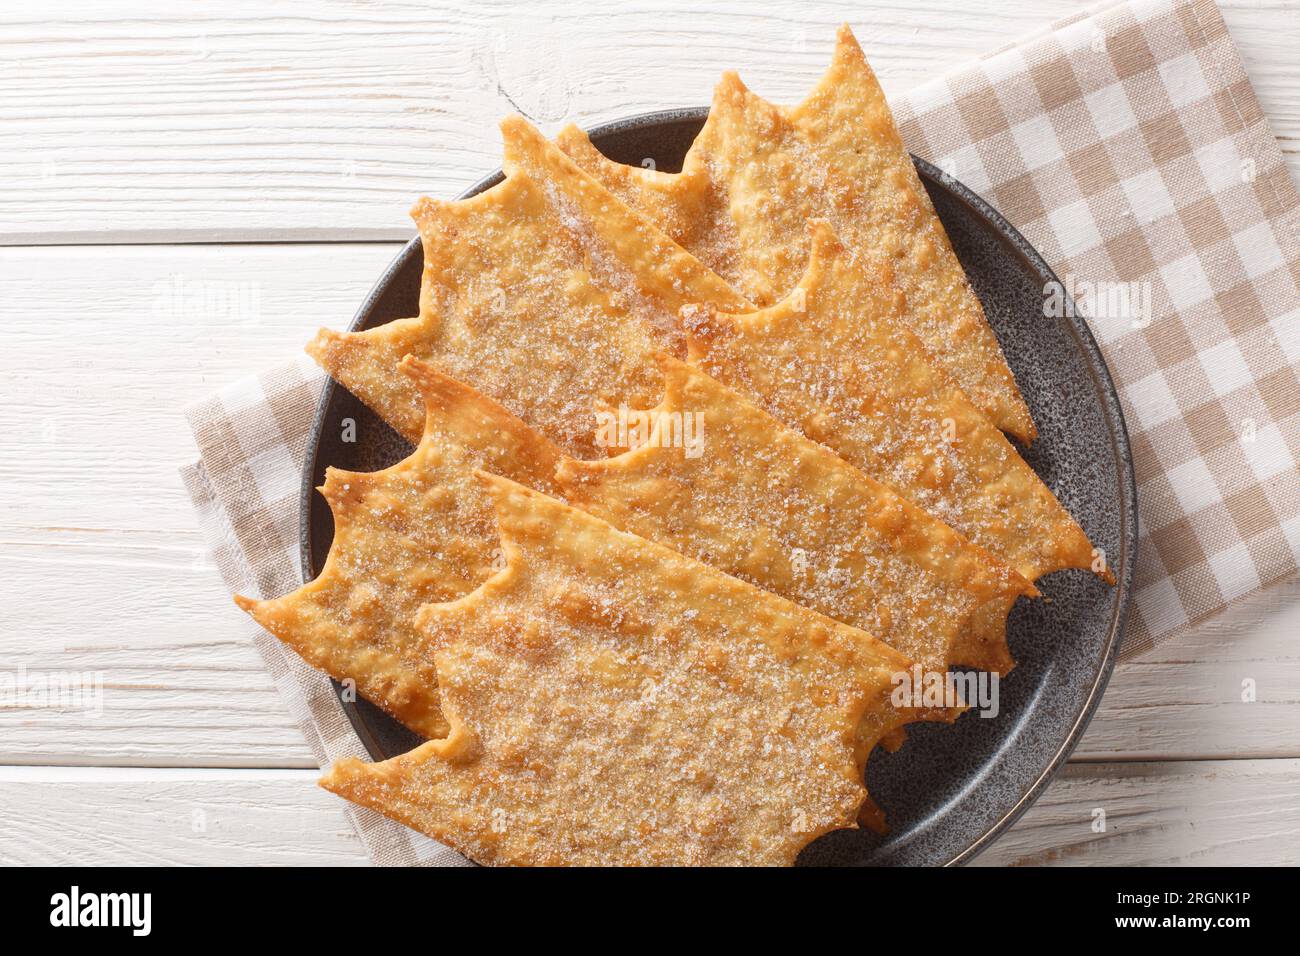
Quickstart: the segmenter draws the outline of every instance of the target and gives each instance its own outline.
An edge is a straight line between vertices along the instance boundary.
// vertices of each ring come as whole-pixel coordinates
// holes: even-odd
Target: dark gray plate
[[[848,829],[823,837],[805,851],[800,862],[823,864],[949,864],[970,860],[1032,803],[1077,743],[1103,692],[1122,634],[1136,552],[1136,495],[1126,428],[1112,381],[1093,337],[1081,318],[1043,318],[1044,285],[1056,278],[1035,250],[990,205],[919,158],[915,163],[996,333],[1040,431],[1038,440],[1024,457],[1107,554],[1120,583],[1112,589],[1083,571],[1062,571],[1038,582],[1048,600],[1020,601],[1010,617],[1008,639],[1019,666],[1001,684],[1000,715],[989,720],[968,712],[954,726],[912,725],[907,743],[894,755],[878,749],[869,762],[867,785],[887,813],[893,830],[884,838]],[[331,383],[325,387],[318,411],[302,492],[302,563],[307,580],[319,573],[333,537],[332,515],[315,490],[327,465],[364,472],[388,466],[409,453],[409,447],[348,391]],[[597,128],[591,135],[596,146],[615,160],[635,164],[652,157],[660,170],[677,171],[708,110],[686,109],[639,116]],[[416,313],[422,262],[420,240],[412,240],[378,281],[351,326],[362,330]],[[381,760],[408,750],[420,740],[368,702],[342,703],[371,757]],[[357,442],[341,443],[341,420],[355,418]],[[498,172],[465,191],[468,197],[501,181]]]

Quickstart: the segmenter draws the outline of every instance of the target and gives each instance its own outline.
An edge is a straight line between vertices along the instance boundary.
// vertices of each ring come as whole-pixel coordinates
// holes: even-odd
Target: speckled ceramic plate
[[[1103,692],[1123,630],[1136,551],[1136,501],[1130,451],[1119,401],[1097,345],[1082,319],[1043,317],[1043,286],[1056,278],[1035,250],[987,203],[922,160],[916,165],[1004,350],[1039,429],[1039,439],[1024,457],[1109,557],[1120,583],[1110,588],[1083,571],[1062,571],[1038,582],[1048,600],[1020,601],[1010,617],[1008,640],[1019,665],[1001,684],[999,715],[989,720],[968,712],[953,726],[913,724],[906,744],[894,755],[878,749],[868,764],[870,793],[887,812],[893,830],[884,838],[853,830],[826,835],[804,851],[800,862],[816,864],[950,864],[970,860],[1034,801],[1077,743]],[[405,456],[410,448],[344,388],[330,384],[323,392],[304,479],[302,501],[302,563],[309,580],[322,568],[333,534],[332,518],[326,503],[313,489],[322,482],[326,465],[361,471],[383,468]],[[594,129],[592,141],[613,159],[636,164],[652,157],[659,170],[677,170],[708,110],[694,109],[648,114]],[[362,330],[416,313],[422,262],[420,241],[412,240],[378,281],[351,326]],[[372,757],[381,760],[412,748],[419,740],[368,702],[342,704]],[[340,421],[348,416],[357,420],[357,443],[342,444]],[[463,195],[474,195],[500,181],[499,172],[481,181]]]

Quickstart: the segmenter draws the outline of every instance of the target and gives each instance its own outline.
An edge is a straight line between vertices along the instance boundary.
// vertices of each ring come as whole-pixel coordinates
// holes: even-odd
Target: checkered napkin
[[[1296,375],[1300,349],[1300,211],[1300,199],[1213,0],[1137,0],[1076,17],[917,90],[893,105],[907,145],[992,202],[1048,260],[1066,288],[1074,288],[1119,388],[1134,451],[1140,527],[1133,607],[1121,657],[1133,657],[1248,594],[1293,574],[1300,559],[1300,393]]]
[[[1141,525],[1134,606],[1122,657],[1133,657],[1244,596],[1294,573],[1300,551],[1300,502],[1296,466],[1300,441],[1300,296],[1299,198],[1217,10],[1211,0],[1136,0],[1077,17],[924,86],[893,104],[907,145],[990,200],[1044,255],[1089,317],[1122,395],[1135,454]],[[304,360],[230,387],[187,411],[202,459],[182,472],[229,589],[266,598],[298,586],[298,484],[322,376]],[[250,622],[249,631],[322,765],[344,755],[365,756],[327,680]],[[379,863],[458,862],[454,852],[365,810],[347,807],[372,859]]]
[[[185,410],[202,457],[180,471],[225,584],[232,593],[270,598],[301,586],[298,527],[299,491],[311,424],[325,376],[306,358],[231,386]],[[245,626],[321,767],[347,755],[370,759],[353,729],[329,680],[249,619]],[[382,865],[468,865],[468,861],[450,849],[372,811],[339,800],[372,861]]]

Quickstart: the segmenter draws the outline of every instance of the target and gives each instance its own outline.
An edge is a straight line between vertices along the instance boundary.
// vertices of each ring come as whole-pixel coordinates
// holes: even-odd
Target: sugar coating
[[[321,491],[333,511],[335,531],[327,561],[317,578],[285,596],[262,601],[237,596],[235,601],[269,631],[314,665],[340,681],[353,680],[358,692],[420,735],[442,738],[449,728],[441,710],[433,655],[415,624],[415,615],[423,604],[453,600],[471,591],[494,572],[502,560],[493,508],[472,473],[482,466],[548,490],[561,455],[558,448],[498,408],[467,399],[470,390],[409,359],[400,369],[423,397],[428,419],[420,443],[410,456],[390,468],[369,474],[329,469]]]
[[[562,462],[556,480],[569,503],[642,536],[657,541],[842,622],[864,629],[930,669],[944,671],[957,662],[1004,673],[1012,663],[1002,630],[994,630],[986,647],[960,640],[978,607],[995,602],[1002,620],[1017,596],[1034,589],[1002,561],[820,445],[791,430],[698,369],[664,356],[666,392],[654,415],[655,427],[644,446],[600,462]],[[694,456],[669,433],[674,416],[697,416],[702,446]]]
[[[449,737],[379,764],[339,760],[322,781],[325,787],[446,842],[479,862],[542,865],[788,865],[809,841],[830,830],[851,825],[865,794],[859,763],[857,729],[867,711],[889,712],[890,676],[910,662],[873,638],[503,479],[489,479],[509,560],[507,568],[461,601],[428,607],[421,617],[435,650],[445,709],[452,727]]]
[[[1029,581],[1061,568],[1092,566],[1093,549],[1085,534],[994,425],[941,370],[930,364],[922,347],[904,322],[905,302],[893,283],[889,266],[874,258],[855,258],[824,222],[815,222],[808,270],[795,293],[775,306],[746,314],[725,314],[706,305],[685,309],[691,361],[770,412],[1004,560]]]
[[[1005,612],[1032,579],[1061,567],[1089,567],[1093,552],[1083,533],[995,427],[1030,439],[1034,427],[853,37],[843,30],[828,77],[799,108],[771,107],[728,74],[681,175],[647,173],[603,161],[572,131],[560,138],[577,165],[520,119],[505,121],[506,181],[469,201],[419,203],[414,212],[426,253],[419,316],[358,334],[321,333],[308,349],[326,369],[412,440],[430,435],[419,394],[440,393],[446,427],[398,468],[325,486],[341,530],[320,588],[280,599],[281,635],[331,674],[358,675],[359,690],[420,731],[440,738],[382,764],[339,761],[323,785],[489,863],[789,863],[807,842],[871,807],[861,776],[870,748],[926,714],[888,703],[894,676],[916,663],[935,670],[956,662],[1006,671]],[[598,411],[654,407],[706,412],[706,450],[697,460],[654,444],[610,460],[593,427]],[[488,477],[493,507],[469,475],[480,466],[569,499],[598,518],[506,480]]]
[[[562,131],[556,142],[583,168],[631,206],[642,211],[661,228],[759,306],[768,306],[785,297],[800,280],[809,252],[805,223],[814,218],[825,218],[854,250],[881,256],[892,265],[896,281],[911,303],[908,320],[933,362],[948,373],[998,426],[1027,442],[1034,438],[1034,426],[997,342],[908,155],[878,83],[850,29],[842,27],[830,69],[806,99],[794,108],[779,108],[748,91],[735,73],[726,73],[717,87],[707,123],[686,157],[681,174],[667,174],[620,165],[604,158],[575,126]]]
[[[472,199],[452,202],[422,200],[413,211],[426,250],[420,316],[359,333],[321,332],[307,349],[325,369],[408,437],[417,436],[423,423],[416,392],[391,372],[405,354],[413,354],[489,396],[543,431],[569,453],[583,458],[604,454],[592,438],[595,413],[617,408],[622,401],[645,408],[657,402],[663,385],[651,356],[662,350],[685,354],[678,313],[685,303],[712,302],[724,308],[745,309],[749,304],[695,258],[609,194],[520,118],[504,121],[507,179]]]

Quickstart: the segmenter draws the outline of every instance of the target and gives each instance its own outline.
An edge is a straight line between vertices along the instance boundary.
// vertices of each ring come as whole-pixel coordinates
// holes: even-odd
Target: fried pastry
[[[904,656],[866,635],[507,480],[484,475],[495,505],[508,565],[476,590],[456,602],[430,605],[420,615],[437,668],[450,734],[380,764],[341,759],[322,778],[323,787],[438,839],[483,864],[790,864],[805,845],[824,832],[851,825],[865,794],[860,765],[860,728],[868,714],[888,715],[883,722],[907,719],[889,705],[891,678],[910,664]]]
[[[663,355],[665,395],[634,437],[641,445],[610,459],[583,462],[565,458],[557,473],[557,486],[568,502],[620,528],[658,542],[842,622],[865,630],[933,671],[946,672],[953,663],[1004,673],[1013,665],[1002,628],[967,635],[972,615],[984,605],[994,605],[985,615],[1002,622],[1019,594],[1037,594],[1036,589],[1006,564],[822,446],[789,429],[756,406],[692,366]]]
[[[814,223],[808,271],[790,297],[771,307],[747,314],[725,314],[709,306],[686,307],[690,360],[770,412],[1004,560],[1029,581],[1062,568],[1088,568],[1113,581],[1085,534],[999,431],[942,370],[932,366],[904,320],[903,297],[894,284],[889,265],[873,257],[853,258],[824,221]]]
[[[552,143],[518,116],[503,122],[505,179],[476,197],[446,203],[423,198],[413,210],[425,253],[418,316],[354,334],[322,330],[307,349],[326,370],[417,446],[407,460],[370,475],[328,469],[322,491],[335,517],[335,540],[318,579],[281,598],[235,602],[298,653],[431,740],[380,764],[337,760],[320,784],[488,864],[788,864],[818,835],[856,823],[883,830],[884,817],[865,789],[865,766],[877,742],[894,749],[912,720],[952,720],[963,708],[944,698],[913,707],[897,691],[957,664],[1005,674],[1014,664],[1004,634],[1009,608],[1042,574],[1083,567],[1114,583],[1103,556],[1001,433],[1033,441],[1034,424],[856,40],[842,27],[830,69],[801,105],[777,108],[726,73],[681,173],[664,174],[609,162],[573,127]],[[610,439],[609,422],[629,414],[645,427]]]
[[[809,252],[805,223],[812,218],[826,218],[855,253],[878,255],[890,264],[897,286],[908,298],[907,320],[929,355],[1001,429],[1032,443],[1035,427],[1000,348],[904,146],[879,84],[847,25],[841,28],[830,69],[799,106],[783,109],[751,93],[734,73],[726,73],[717,87],[708,120],[685,159],[681,174],[670,174],[618,164],[602,156],[576,126],[562,131],[556,142],[581,166],[759,306],[771,306],[793,290],[804,270]]]
[[[415,628],[415,614],[422,605],[460,598],[489,577],[502,560],[492,507],[473,476],[474,468],[486,467],[538,488],[550,490],[561,455],[557,447],[496,406],[486,415],[477,393],[409,358],[399,366],[404,378],[422,395],[427,414],[423,435],[413,454],[391,467],[371,474],[329,469],[320,491],[329,503],[336,524],[330,553],[318,577],[291,593],[263,602],[236,595],[235,603],[308,662],[341,681],[351,679],[360,693],[414,731],[427,737],[443,737],[449,728],[440,709],[434,664]]]
[[[406,436],[415,441],[423,425],[420,404],[413,384],[392,373],[403,356],[411,353],[495,399],[519,417],[542,430],[571,455],[593,456],[593,415],[626,402],[649,408],[659,399],[662,384],[652,356],[661,350],[684,355],[678,312],[685,303],[706,302],[740,312],[750,307],[747,301],[683,249],[613,197],[522,119],[514,116],[501,124],[506,144],[506,180],[474,198],[450,202],[422,199],[413,210],[426,253],[420,316],[357,333],[322,330],[307,349],[320,365]]]

